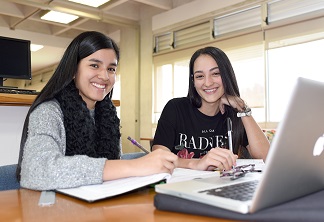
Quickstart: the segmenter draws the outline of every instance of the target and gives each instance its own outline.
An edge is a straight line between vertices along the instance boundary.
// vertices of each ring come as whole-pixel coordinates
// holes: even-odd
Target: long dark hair
[[[230,61],[225,53],[221,49],[214,47],[206,47],[197,50],[192,56],[189,65],[189,87],[187,96],[195,107],[200,108],[202,104],[202,100],[195,87],[194,86],[194,63],[200,55],[208,55],[212,57],[216,62],[218,66],[222,80],[223,85],[225,94],[225,97],[229,96],[233,96],[240,97],[239,89],[234,71]],[[232,121],[233,129],[233,152],[240,155],[241,151],[239,146],[243,143],[244,135],[244,127],[241,118],[236,117],[237,110],[236,110],[229,106],[225,106],[225,113],[226,117],[230,117]]]
[[[44,102],[52,99],[73,80],[74,77],[77,72],[79,62],[84,58],[92,54],[101,49],[112,49],[116,52],[117,61],[119,61],[120,54],[119,49],[117,45],[112,39],[101,33],[92,31],[82,33],[75,38],[70,44],[67,48],[61,60],[51,78],[38,95],[33,103],[30,108],[25,119],[22,133],[18,163],[17,167],[16,174],[18,181],[20,181],[21,164],[23,155],[24,146],[28,135],[28,131],[29,117],[31,112],[40,104]],[[113,91],[111,91],[107,96],[111,99]]]

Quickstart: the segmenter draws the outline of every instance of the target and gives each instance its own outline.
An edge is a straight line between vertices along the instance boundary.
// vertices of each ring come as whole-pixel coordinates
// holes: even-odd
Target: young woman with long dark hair
[[[117,116],[116,109],[111,100],[119,57],[119,50],[115,42],[104,34],[92,31],[94,32],[85,32],[76,37],[69,45],[52,77],[37,97],[30,108],[25,121],[22,135],[17,174],[21,187],[38,190],[49,190],[61,188],[67,188],[100,183],[104,181],[133,176],[143,176],[163,172],[172,172],[176,165],[177,155],[162,150],[152,152],[140,158],[129,160],[121,160],[120,137],[120,121]]]
[[[215,47],[207,47],[198,50],[192,55],[189,66],[189,87],[187,97],[171,99],[164,108],[158,123],[153,143],[152,150],[169,150],[180,157],[178,163],[180,167],[203,170],[211,170],[216,168],[228,170],[236,163],[236,158],[259,158],[265,160],[270,144],[251,114],[251,110],[246,103],[240,96],[239,88],[236,79],[235,74],[229,59],[223,51]],[[232,143],[233,153],[229,148],[228,128],[227,125],[228,118],[230,118],[232,125]]]

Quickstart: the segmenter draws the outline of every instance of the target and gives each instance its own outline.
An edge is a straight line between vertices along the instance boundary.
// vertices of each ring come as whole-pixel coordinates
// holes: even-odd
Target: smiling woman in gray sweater
[[[68,47],[52,77],[34,101],[27,114],[23,130],[17,172],[17,177],[20,182],[21,187],[38,190],[49,190],[61,188],[67,188],[100,183],[104,181],[133,176],[143,176],[163,172],[172,172],[177,164],[177,156],[167,151],[159,150],[139,158],[130,160],[121,160],[120,139],[120,122],[113,104],[111,100],[113,87],[115,82],[117,66],[119,59],[119,49],[113,40],[99,32],[84,32],[75,38]]]

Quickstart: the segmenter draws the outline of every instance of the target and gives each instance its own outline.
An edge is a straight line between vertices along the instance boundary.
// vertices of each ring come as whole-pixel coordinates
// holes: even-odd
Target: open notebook
[[[224,209],[246,214],[255,212],[267,207],[273,206],[324,189],[324,178],[323,174],[324,162],[324,153],[322,153],[324,144],[324,101],[323,97],[324,93],[324,83],[301,78],[299,78],[296,83],[295,87],[287,107],[283,120],[280,123],[276,135],[273,140],[267,158],[264,171],[261,176],[255,173],[249,173],[244,177],[234,180],[228,178],[214,177],[174,183],[157,185],[155,188],[156,192],[160,194],[169,195],[203,203]],[[253,185],[255,189],[249,198],[245,197],[241,198],[245,185]],[[238,195],[234,197],[233,194]]]
[[[101,184],[84,186],[78,187],[77,188],[61,189],[55,190],[60,193],[61,193],[81,199],[86,201],[91,202],[119,195],[133,190],[163,181],[167,183],[172,183],[181,181],[185,181],[199,178],[203,178],[212,177],[216,175],[219,176],[219,172],[211,171],[203,171],[186,169],[180,168],[176,168],[171,176],[169,173],[163,173],[140,177],[132,177],[119,179],[105,182]],[[261,169],[263,168],[264,164],[262,160],[237,160],[237,165],[241,164],[252,163],[256,164],[257,167]]]
[[[99,200],[115,196],[134,190],[139,188],[165,180],[171,177],[171,175],[167,173],[162,173],[160,174],[156,174],[148,176],[138,177],[131,177],[114,180],[103,182],[102,184],[82,186],[81,187],[64,189],[56,189],[57,192],[61,193],[81,199],[89,202],[93,202]]]
[[[181,181],[193,179],[198,177],[203,178],[213,176],[218,172],[207,171],[189,170],[188,169],[176,168],[172,175],[168,173],[153,174],[153,175],[138,177],[131,177],[118,179],[104,182],[101,184],[83,186],[75,188],[61,189],[56,189],[57,192],[61,193],[81,199],[90,202],[92,202],[126,193],[133,190],[153,184],[155,184],[163,181],[168,183]]]

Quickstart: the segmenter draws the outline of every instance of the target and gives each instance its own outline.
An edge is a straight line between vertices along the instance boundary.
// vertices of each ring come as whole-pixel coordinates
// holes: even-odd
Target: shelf
[[[0,106],[31,106],[36,97],[36,95],[17,94],[14,94],[0,93]],[[117,107],[121,106],[120,105],[120,100],[113,100],[113,104]]]
[[[3,106],[30,106],[33,102],[36,97],[36,95],[15,94],[12,94],[0,93],[0,105]]]

